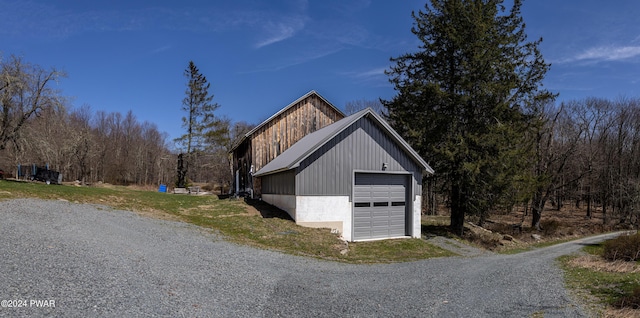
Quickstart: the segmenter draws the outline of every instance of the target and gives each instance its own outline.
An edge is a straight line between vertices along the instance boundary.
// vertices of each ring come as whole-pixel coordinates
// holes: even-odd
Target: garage
[[[401,237],[407,234],[407,214],[408,209],[407,198],[408,188],[407,184],[408,176],[403,174],[361,173],[355,173],[353,201],[353,239],[358,240],[377,239],[395,237]]]
[[[359,241],[406,237],[421,238],[421,226],[420,222],[422,182],[424,175],[433,173],[431,167],[377,114],[370,107],[307,135],[254,174],[260,180],[262,187],[261,198],[266,202],[274,205],[288,212],[298,225],[330,229],[334,233],[338,233],[345,241]]]

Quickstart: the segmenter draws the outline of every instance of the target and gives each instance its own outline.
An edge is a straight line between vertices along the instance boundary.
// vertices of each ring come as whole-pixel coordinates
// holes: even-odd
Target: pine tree
[[[526,129],[536,117],[527,115],[530,104],[555,98],[553,94],[541,89],[541,82],[550,65],[544,62],[538,47],[542,39],[527,43],[521,11],[522,0],[514,0],[512,8],[507,12],[502,0],[432,0],[425,5],[425,11],[411,14],[415,21],[412,31],[422,43],[418,52],[405,54],[390,60],[396,64],[387,72],[398,94],[384,103],[388,110],[388,119],[395,129],[408,140],[435,169],[437,179],[441,181],[451,207],[451,230],[462,236],[465,215],[472,214],[480,216],[480,221],[511,192],[518,175],[523,171],[527,148]]]
[[[212,102],[214,95],[209,93],[210,84],[205,77],[196,66],[193,61],[190,61],[188,66],[183,75],[188,79],[187,88],[185,92],[185,97],[182,102],[182,110],[186,112],[186,116],[182,118],[183,126],[187,133],[176,139],[177,142],[182,144],[184,150],[186,150],[182,171],[177,171],[180,176],[186,176],[190,168],[190,164],[193,160],[193,156],[204,148],[204,137],[207,133],[207,128],[210,128],[217,120],[213,112],[220,106]],[[178,187],[184,187],[184,181],[179,178],[178,183]]]

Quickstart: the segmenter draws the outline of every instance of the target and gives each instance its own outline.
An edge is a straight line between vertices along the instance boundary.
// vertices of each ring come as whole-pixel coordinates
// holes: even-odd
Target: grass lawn
[[[213,195],[192,196],[188,195],[178,195],[133,189],[129,187],[114,186],[84,187],[61,185],[48,185],[41,183],[0,180],[0,199],[27,198],[38,198],[52,200],[65,200],[70,202],[100,204],[123,210],[132,211],[145,216],[188,222],[214,231],[225,236],[229,241],[261,248],[329,260],[353,263],[380,263],[410,261],[435,257],[449,256],[453,254],[421,239],[401,239],[365,242],[345,243],[327,229],[315,229],[298,226],[284,214],[261,202],[255,201],[247,203],[243,200],[227,199],[219,199]]]

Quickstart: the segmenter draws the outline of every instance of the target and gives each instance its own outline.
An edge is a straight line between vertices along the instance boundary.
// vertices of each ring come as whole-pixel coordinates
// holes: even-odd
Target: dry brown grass
[[[604,317],[607,318],[636,318],[640,317],[640,310],[627,308],[620,309],[614,308],[608,308],[604,313]]]
[[[577,267],[582,268],[603,272],[618,273],[640,273],[640,267],[637,263],[633,262],[629,262],[621,260],[611,261],[607,261],[598,256],[592,255],[584,255],[574,258],[569,261],[569,265],[573,267]]]

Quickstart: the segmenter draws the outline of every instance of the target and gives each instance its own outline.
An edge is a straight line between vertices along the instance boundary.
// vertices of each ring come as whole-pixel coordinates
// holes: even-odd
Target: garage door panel
[[[371,215],[369,214],[360,214],[356,217],[354,217],[354,223],[355,221],[357,225],[360,222],[367,222],[371,220]]]
[[[375,190],[371,192],[371,198],[376,199],[385,199],[389,198],[389,191]]]
[[[406,218],[397,214],[404,214],[404,211],[398,211],[393,214],[389,215],[388,219],[391,220],[403,220]],[[392,213],[394,212],[389,212]]]
[[[371,211],[359,211],[361,212],[356,211],[356,213],[354,217],[354,220],[365,219],[370,219],[372,214]]]
[[[388,227],[389,225],[389,220],[385,218],[372,218],[371,224],[373,225],[371,226],[381,226]]]
[[[380,222],[388,223],[389,218],[388,213],[379,212],[371,214],[371,220],[372,220],[377,224],[382,223]]]
[[[360,217],[354,220],[354,227],[368,227],[372,226],[373,222],[372,224],[373,221],[371,217]]]
[[[403,192],[396,191],[388,193],[387,197],[395,201],[402,200],[406,199],[405,198],[405,193]]]

